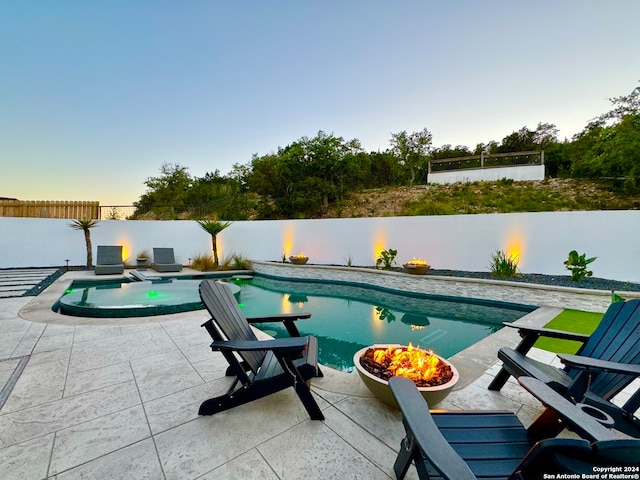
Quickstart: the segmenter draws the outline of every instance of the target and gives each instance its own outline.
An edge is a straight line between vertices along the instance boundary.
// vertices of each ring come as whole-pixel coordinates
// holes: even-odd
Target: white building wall
[[[521,272],[560,275],[568,275],[563,263],[571,249],[599,258],[589,266],[597,277],[640,282],[640,211],[592,211],[588,212],[562,212],[338,219],[235,222],[218,236],[221,257],[234,253],[255,260],[279,261],[285,256],[302,252],[310,257],[310,263],[346,265],[349,259],[353,265],[373,265],[378,251],[391,248],[398,250],[397,261],[400,265],[414,257],[424,258],[433,268],[475,271],[489,271],[490,255],[498,250],[519,252]],[[0,268],[64,265],[67,258],[70,265],[83,265],[85,261],[84,233],[69,228],[70,220],[19,218],[0,218]],[[125,255],[133,261],[140,250],[166,246],[174,247],[178,261],[186,265],[194,255],[211,252],[210,236],[193,221],[102,221],[90,231],[95,255],[96,245],[125,244]]]
[[[494,167],[481,169],[451,170],[453,171],[433,172],[429,173],[427,180],[428,184],[449,184],[461,182],[465,183],[479,181],[496,181],[504,178],[511,179],[515,181],[523,181],[544,180],[545,176],[545,169],[544,165],[529,165],[525,166]]]

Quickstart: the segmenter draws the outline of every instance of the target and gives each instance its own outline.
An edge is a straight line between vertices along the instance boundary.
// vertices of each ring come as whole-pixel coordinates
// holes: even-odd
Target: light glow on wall
[[[122,238],[117,240],[117,245],[122,245],[122,257],[123,263],[128,263],[135,262],[135,258],[130,258],[132,254],[131,241],[127,238]]]
[[[285,226],[283,233],[283,253],[285,257],[289,257],[291,253],[293,245],[294,235],[293,226],[289,224]]]
[[[374,237],[373,242],[373,261],[374,265],[381,252],[386,249],[386,236],[384,231],[378,231]]]
[[[518,265],[522,264],[523,255],[525,248],[524,249],[525,242],[524,237],[521,232],[517,231],[513,231],[509,236],[507,240],[506,249],[506,254],[509,259],[515,257],[518,261]]]

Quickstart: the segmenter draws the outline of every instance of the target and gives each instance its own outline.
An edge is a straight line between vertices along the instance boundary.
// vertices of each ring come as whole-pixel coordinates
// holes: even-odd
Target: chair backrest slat
[[[640,364],[640,298],[612,304],[604,315],[602,320],[588,341],[578,353],[581,355],[602,360],[631,364]],[[610,399],[632,382],[632,377],[624,375],[604,372],[591,380],[590,391],[606,399]]]
[[[228,285],[222,282],[211,280],[204,280],[200,283],[199,290],[201,299],[211,315],[213,321],[220,332],[225,336],[227,340],[239,340],[256,341],[258,340],[246,319],[240,310],[236,299]],[[240,356],[249,366],[254,373],[256,373],[263,361],[267,351],[257,351],[253,352],[237,352]]]

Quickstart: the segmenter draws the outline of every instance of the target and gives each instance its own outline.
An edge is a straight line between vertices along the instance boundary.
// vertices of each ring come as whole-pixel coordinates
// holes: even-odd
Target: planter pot
[[[353,362],[360,377],[367,387],[376,397],[381,402],[393,408],[398,408],[397,404],[389,386],[387,381],[380,378],[366,370],[360,363],[360,358],[370,347],[365,347],[354,354]],[[428,404],[430,408],[445,399],[457,383],[459,379],[459,374],[452,364],[438,355],[433,354],[441,361],[450,366],[454,376],[447,382],[441,385],[428,387],[417,387],[423,397]],[[373,346],[376,348],[387,348],[393,346],[404,347],[400,345],[383,344]]]
[[[420,265],[408,264],[404,264],[403,266],[405,271],[410,274],[419,275],[424,275],[430,269],[430,265]]]
[[[136,259],[137,269],[145,269],[148,265],[149,258],[138,258]]]
[[[302,265],[306,264],[309,258],[307,257],[299,257],[290,256],[289,259],[290,263],[294,264],[295,265]]]

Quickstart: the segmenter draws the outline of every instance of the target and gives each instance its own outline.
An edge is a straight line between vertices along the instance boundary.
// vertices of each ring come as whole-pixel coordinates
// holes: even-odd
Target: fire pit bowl
[[[388,381],[370,372],[361,364],[360,360],[370,348],[376,349],[387,349],[390,347],[406,350],[410,347],[392,344],[382,344],[363,348],[354,354],[353,361],[357,371],[360,377],[370,391],[375,395],[378,400],[387,405],[394,408],[398,408],[397,404],[389,386]],[[426,353],[430,353],[438,359],[442,363],[450,368],[452,375],[448,381],[439,385],[429,386],[416,386],[430,407],[432,407],[442,401],[451,391],[458,381],[459,375],[454,366],[449,362],[443,358],[431,352],[416,348],[414,350]]]

